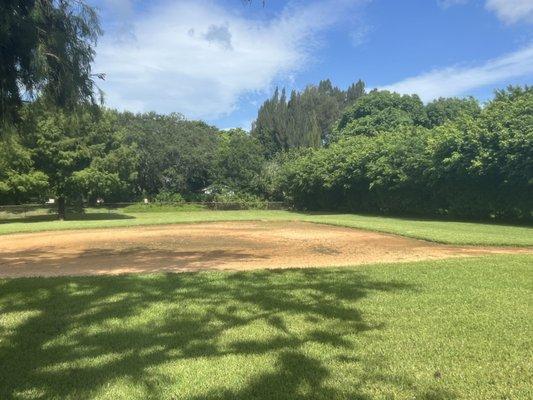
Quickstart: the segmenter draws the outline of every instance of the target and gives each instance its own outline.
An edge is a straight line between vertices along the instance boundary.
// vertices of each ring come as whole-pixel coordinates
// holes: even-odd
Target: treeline
[[[284,163],[278,178],[280,189],[298,208],[313,210],[338,210],[429,215],[439,215],[474,218],[531,218],[533,200],[533,88],[511,87],[497,92],[494,98],[481,108],[474,98],[460,99],[439,99],[425,106],[417,96],[405,96],[384,91],[373,91],[363,96],[345,110],[332,130],[332,144],[326,147],[299,152]]]
[[[283,200],[303,210],[335,210],[483,218],[530,219],[533,201],[533,88],[513,87],[496,92],[495,97],[482,106],[473,98],[442,98],[425,105],[418,97],[375,90],[366,93],[361,80],[344,91],[332,86],[328,80],[287,96],[278,90],[260,109],[251,133],[238,129],[222,131],[201,121],[188,121],[178,114],[164,115],[153,113],[135,114],[86,105],[68,110],[38,100],[21,108],[19,120],[9,131],[4,131],[0,143],[0,202],[5,204],[41,201],[50,197],[58,198],[59,205],[93,203],[100,197],[109,202],[139,201],[143,198],[172,200],[255,199]]]
[[[16,132],[6,133],[0,143],[0,199],[3,204],[45,200],[50,197],[57,198],[61,208],[66,201],[70,204],[93,203],[100,197],[107,202],[135,201],[147,197],[152,199],[158,196],[170,199],[204,200],[206,192],[212,195],[243,193],[258,193],[256,180],[264,162],[263,150],[258,141],[242,130],[221,131],[200,121],[188,121],[178,114],[160,115],[155,113],[135,114],[93,107],[85,107],[75,110],[66,111],[36,102],[23,108]]]

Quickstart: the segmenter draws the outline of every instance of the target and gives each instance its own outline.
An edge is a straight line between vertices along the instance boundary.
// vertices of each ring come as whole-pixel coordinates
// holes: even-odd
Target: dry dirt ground
[[[526,249],[442,245],[403,237],[347,228],[300,222],[232,222],[185,224],[163,226],[48,232],[0,236],[0,277],[79,275],[170,271],[174,272],[208,270],[248,270],[252,269],[357,265],[366,263],[422,260],[493,253],[532,252]]]

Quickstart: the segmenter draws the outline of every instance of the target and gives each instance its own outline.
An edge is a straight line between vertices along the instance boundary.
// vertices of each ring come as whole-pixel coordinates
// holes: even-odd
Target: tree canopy
[[[511,87],[496,93],[496,97],[482,109],[466,107],[474,112],[460,112],[440,126],[429,128],[414,122],[395,125],[385,129],[380,120],[374,124],[382,130],[371,134],[353,135],[353,128],[342,131],[338,141],[326,148],[311,150],[285,163],[280,181],[284,191],[298,207],[308,209],[339,209],[432,215],[450,215],[473,218],[499,217],[504,218],[530,218],[533,205],[533,92],[531,88]],[[347,123],[346,128],[361,115],[365,117],[373,114],[357,113],[360,105],[347,110],[353,120]],[[422,115],[417,105],[415,115]],[[454,99],[450,104],[458,104]],[[398,94],[396,100],[402,101]],[[374,113],[382,112],[379,108]]]
[[[311,85],[307,86],[302,92],[292,91],[288,100],[284,89],[280,92],[277,88],[272,97],[263,103],[259,109],[257,118],[252,128],[252,134],[265,148],[266,156],[271,157],[279,151],[295,148],[319,147],[329,142],[334,122],[338,119],[343,109],[348,105],[354,102],[365,93],[364,84],[361,80],[353,84],[345,91],[333,86],[330,80],[323,80],[317,86]]]
[[[55,106],[71,108],[81,103],[94,102],[95,90],[91,66],[95,54],[94,47],[101,31],[95,10],[80,0],[3,0],[0,5],[0,122],[4,125],[16,120],[23,101],[35,98],[36,95],[51,102]]]

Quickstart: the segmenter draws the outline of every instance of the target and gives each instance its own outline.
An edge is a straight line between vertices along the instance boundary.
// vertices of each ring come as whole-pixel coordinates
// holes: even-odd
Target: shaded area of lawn
[[[371,266],[356,268],[264,271],[245,273],[208,273],[135,275],[111,277],[43,278],[0,280],[0,398],[8,399],[319,399],[421,398],[426,399],[485,398],[525,398],[531,377],[527,355],[530,351],[527,300],[531,291],[531,256],[508,256],[463,260]]]
[[[83,221],[102,221],[123,220],[134,219],[134,216],[122,213],[114,212],[90,212],[88,213],[70,213],[68,216],[68,221],[72,221],[76,222]],[[23,224],[29,224],[41,222],[61,223],[56,214],[44,214],[40,215],[20,216],[5,219],[0,219],[0,224],[10,224],[14,223]]]

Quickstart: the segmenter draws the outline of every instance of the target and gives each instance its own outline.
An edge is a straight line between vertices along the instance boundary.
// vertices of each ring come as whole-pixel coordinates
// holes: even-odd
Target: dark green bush
[[[185,200],[181,194],[180,193],[176,193],[169,191],[160,191],[155,197],[153,202],[160,203],[180,204],[185,202]]]
[[[373,136],[361,135],[339,137],[337,142],[326,148],[310,150],[285,162],[280,171],[279,188],[297,208],[312,210],[338,209],[399,214],[443,215],[470,218],[498,218],[529,219],[533,208],[533,90],[527,87],[502,90],[479,114],[463,113],[456,119],[431,129],[414,125],[405,125]],[[346,120],[346,128],[352,123]]]
[[[221,203],[234,206],[234,208],[243,209],[265,209],[268,204],[264,199],[258,196],[251,194],[243,192],[244,193],[236,193],[232,191],[225,191],[214,196],[213,201],[217,203]]]

